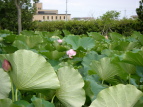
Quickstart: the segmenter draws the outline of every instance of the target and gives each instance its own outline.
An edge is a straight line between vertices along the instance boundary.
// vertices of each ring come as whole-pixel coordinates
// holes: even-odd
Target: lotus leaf
[[[3,99],[8,97],[9,95],[10,90],[11,92],[11,86],[10,79],[9,75],[5,72],[4,71],[4,70],[0,68],[0,88],[1,86],[0,91],[0,99]]]
[[[10,62],[12,67],[12,71],[9,72],[9,75],[10,77],[17,89],[21,90],[25,90],[42,89],[55,89],[59,88],[59,81],[57,76],[52,66],[46,60],[43,56],[40,56],[40,55],[29,50],[19,50],[12,54],[3,54],[1,55],[2,59],[6,59]]]
[[[61,87],[57,90],[56,95],[59,100],[67,107],[82,107],[80,106],[84,105],[85,101],[85,92],[83,88],[84,84],[84,82],[81,75],[80,75],[78,71],[73,68],[69,66],[65,66],[61,68],[60,68],[57,73],[58,75],[58,79],[59,77]]]
[[[113,78],[114,76],[119,74],[120,70],[121,70],[119,66],[111,62],[111,59],[107,57],[105,57],[103,58],[98,61],[94,60],[94,62],[93,60],[91,64],[91,68],[95,73],[96,74],[97,73],[100,77],[102,80],[102,81],[107,80],[109,80]]]
[[[118,84],[120,85],[113,86],[108,88],[101,91],[100,92],[97,97],[92,103],[89,107],[133,107],[135,104],[139,99],[139,98],[143,96],[143,93],[134,86],[132,85],[127,84],[129,85]]]

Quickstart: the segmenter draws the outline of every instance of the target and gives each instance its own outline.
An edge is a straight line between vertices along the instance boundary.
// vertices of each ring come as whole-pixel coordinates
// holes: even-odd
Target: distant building
[[[96,18],[92,17],[73,17],[72,20],[83,20],[87,21],[90,20],[94,20]]]
[[[131,18],[133,19],[137,19],[139,17],[136,15],[132,15]]]
[[[42,3],[34,3],[33,5],[35,6],[37,11],[36,12],[36,13],[33,17],[33,21],[37,21],[35,20],[40,21],[51,21],[62,20],[66,20],[66,16],[68,21],[69,20],[71,19],[71,14],[66,14],[68,15],[64,14],[58,14],[58,10],[46,10],[42,8]]]

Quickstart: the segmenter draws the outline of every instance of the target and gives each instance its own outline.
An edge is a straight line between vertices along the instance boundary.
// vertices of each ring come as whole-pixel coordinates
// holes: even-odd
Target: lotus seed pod
[[[7,72],[11,71],[11,65],[9,61],[5,59],[4,60],[2,64],[2,67],[5,72]]]

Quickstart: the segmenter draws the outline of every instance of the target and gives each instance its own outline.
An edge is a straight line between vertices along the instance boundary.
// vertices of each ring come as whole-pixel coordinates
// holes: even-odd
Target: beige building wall
[[[36,13],[38,13],[39,10],[42,10],[42,3],[33,3],[33,6],[36,7],[36,11],[37,9]]]
[[[42,9],[42,3],[34,3],[33,5],[35,6],[37,10],[35,15],[33,17],[33,21],[37,21],[35,20],[40,21],[49,21],[62,20],[66,20],[66,16],[67,16],[67,20],[71,20],[71,15],[69,14],[65,15],[67,14],[58,14],[58,10],[48,10]]]
[[[57,14],[55,15],[34,15],[33,20],[33,21],[37,21],[35,20],[40,21],[48,21],[61,20],[66,20],[66,15],[61,15],[63,14],[59,15],[61,14]],[[70,15],[67,15],[67,19],[70,20]]]

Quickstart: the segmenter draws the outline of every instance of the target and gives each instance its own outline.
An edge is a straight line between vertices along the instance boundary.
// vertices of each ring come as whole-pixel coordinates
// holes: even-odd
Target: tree
[[[102,35],[105,35],[106,36],[110,30],[111,31],[112,31],[111,28],[114,24],[114,21],[118,19],[120,14],[121,13],[111,10],[113,11],[107,11],[106,13],[101,16],[100,15],[100,20],[101,20],[103,24]]]
[[[34,7],[32,7],[30,8],[31,5],[30,0],[0,0],[0,26],[2,29],[6,29],[14,31],[17,31],[18,29],[18,33],[19,35],[22,29],[22,25],[24,28],[25,29],[29,28],[30,24],[31,26],[33,15],[35,12],[35,11]],[[26,7],[25,9],[22,9],[22,7],[25,3]],[[33,0],[34,2],[38,2],[40,0]]]
[[[138,19],[143,22],[143,0],[141,0],[140,2],[139,0],[139,5],[140,3],[139,8],[136,9],[136,12],[138,16]]]
[[[21,17],[21,13],[22,5],[24,4],[29,5],[31,0],[14,0],[17,10],[17,14],[18,22],[18,33],[19,35],[22,30]],[[32,0],[35,2],[39,2],[39,0]]]
[[[14,17],[16,17],[16,12],[17,14],[16,9],[16,8],[13,2],[14,1],[4,0],[5,1],[0,0],[0,27],[3,29],[7,29],[12,30],[13,27],[14,32],[17,28],[16,22],[18,20]]]

